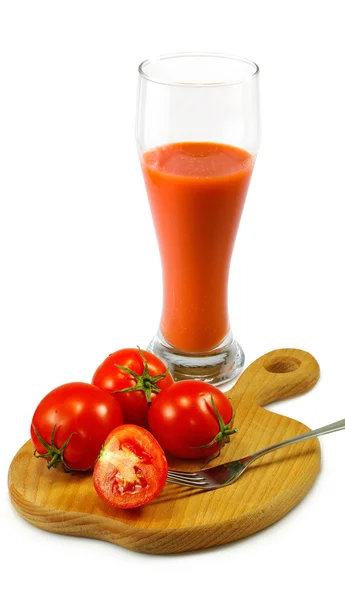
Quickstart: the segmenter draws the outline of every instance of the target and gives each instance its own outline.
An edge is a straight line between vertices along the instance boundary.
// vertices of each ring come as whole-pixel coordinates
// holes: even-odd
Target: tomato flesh
[[[121,445],[119,450],[112,452],[105,451],[102,457],[105,462],[107,462],[110,468],[107,471],[108,484],[112,494],[116,493],[120,494],[129,493],[135,493],[144,488],[148,485],[147,481],[140,467],[142,461],[141,457],[136,454],[129,448],[125,445]]]
[[[165,455],[158,443],[148,431],[136,425],[123,425],[113,430],[106,440],[94,469],[93,481],[96,491],[103,500],[112,506],[119,508],[134,508],[147,503],[160,493],[166,481],[168,469]]]

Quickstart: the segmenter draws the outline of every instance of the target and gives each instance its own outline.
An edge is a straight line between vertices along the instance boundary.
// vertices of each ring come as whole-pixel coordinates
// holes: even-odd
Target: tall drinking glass
[[[233,336],[228,313],[228,279],[230,263],[239,224],[259,145],[260,130],[259,115],[259,67],[252,61],[228,55],[199,53],[167,55],[143,62],[139,67],[139,80],[136,135],[141,164],[160,252],[163,278],[163,306],[159,330],[147,348],[168,365],[174,379],[193,378],[219,384],[236,377],[244,366],[244,353]]]

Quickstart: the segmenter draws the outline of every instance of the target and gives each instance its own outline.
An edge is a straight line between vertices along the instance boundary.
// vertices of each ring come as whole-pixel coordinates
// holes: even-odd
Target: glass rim
[[[168,86],[189,87],[216,87],[237,85],[252,81],[258,77],[259,73],[259,66],[253,61],[249,59],[235,55],[224,53],[194,52],[189,52],[185,53],[172,53],[160,55],[150,59],[146,59],[139,64],[138,71],[140,76],[150,82]],[[177,58],[200,58],[218,58],[241,62],[251,66],[254,69],[252,73],[242,78],[232,81],[226,80],[222,81],[188,82],[182,82],[161,78],[151,77],[144,69],[149,65],[162,61]]]

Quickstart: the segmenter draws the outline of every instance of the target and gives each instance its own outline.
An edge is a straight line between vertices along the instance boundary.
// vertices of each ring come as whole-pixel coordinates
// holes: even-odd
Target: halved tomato
[[[166,482],[168,471],[167,461],[164,453],[160,446],[150,432],[137,425],[123,425],[114,429],[106,439],[97,461],[94,469],[93,480],[96,491],[103,500],[112,506],[125,509],[138,507],[150,501],[160,493]]]

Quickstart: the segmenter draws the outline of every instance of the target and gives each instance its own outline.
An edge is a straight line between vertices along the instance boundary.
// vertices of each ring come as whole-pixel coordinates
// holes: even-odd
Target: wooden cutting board
[[[47,531],[106,540],[136,551],[157,554],[174,553],[220,545],[245,537],[274,523],[294,507],[309,491],[320,469],[320,445],[316,439],[281,449],[260,459],[235,483],[222,489],[206,492],[167,483],[161,494],[152,502],[140,508],[129,510],[114,509],[104,503],[94,491],[91,475],[67,474],[59,470],[48,471],[45,462],[34,458],[32,442],[28,441],[14,457],[9,470],[9,490],[12,502],[19,514],[30,523]],[[308,431],[308,427],[296,421],[261,408],[272,401],[293,396],[310,390],[319,379],[319,365],[309,353],[294,349],[282,349],[268,353],[251,364],[228,393],[236,409],[235,423],[239,430],[224,449],[220,458],[214,461],[210,466],[245,456],[263,447]],[[194,470],[203,463],[170,459],[170,468]]]

